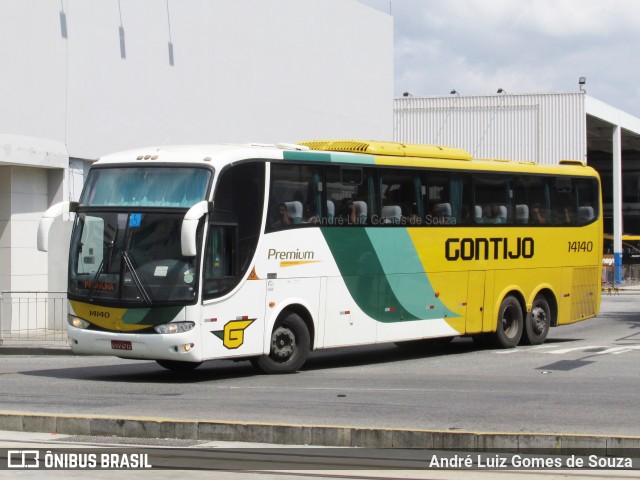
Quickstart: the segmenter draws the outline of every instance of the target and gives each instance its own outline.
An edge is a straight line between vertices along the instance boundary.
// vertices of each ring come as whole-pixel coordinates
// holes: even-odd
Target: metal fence
[[[33,342],[37,341],[42,342],[63,342],[67,340],[66,330],[68,306],[68,301],[66,297],[66,292],[43,291],[5,291],[0,293],[0,344],[7,341]]]
[[[630,290],[640,290],[640,264],[635,264],[631,265],[623,265],[622,283],[618,287]],[[603,286],[614,285],[614,266],[608,265],[603,267]]]

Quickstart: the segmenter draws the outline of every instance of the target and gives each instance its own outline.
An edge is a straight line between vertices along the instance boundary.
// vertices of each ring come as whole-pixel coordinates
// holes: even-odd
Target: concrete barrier
[[[462,450],[466,451],[528,453],[532,452],[565,455],[582,454],[591,450],[597,451],[602,455],[640,458],[640,436],[585,435],[565,434],[489,432],[393,429],[338,426],[244,423],[148,418],[115,418],[104,416],[29,414],[10,412],[0,412],[0,430],[98,436],[112,436],[134,438],[160,438],[261,443],[283,445],[308,445],[342,447],[381,448],[414,448],[440,450]]]

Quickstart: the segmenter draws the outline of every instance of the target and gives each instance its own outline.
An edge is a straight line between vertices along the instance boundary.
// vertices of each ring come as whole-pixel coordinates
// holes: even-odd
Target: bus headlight
[[[181,333],[189,331],[193,329],[196,323],[193,322],[174,322],[176,323],[171,323],[155,326],[154,329],[157,333],[162,334],[166,334]]]
[[[85,320],[82,319],[74,315],[68,314],[68,324],[76,328],[83,329],[87,329],[91,324]]]

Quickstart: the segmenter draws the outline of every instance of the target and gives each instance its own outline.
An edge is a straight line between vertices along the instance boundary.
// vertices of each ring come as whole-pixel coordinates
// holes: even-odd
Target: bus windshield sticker
[[[132,213],[130,216],[129,223],[129,227],[132,228],[136,227],[140,227],[142,218],[142,214],[140,213]]]
[[[168,266],[156,266],[154,273],[154,276],[157,277],[166,277],[168,272]]]

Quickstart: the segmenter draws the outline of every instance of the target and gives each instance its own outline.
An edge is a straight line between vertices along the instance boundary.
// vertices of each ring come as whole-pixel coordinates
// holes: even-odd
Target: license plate
[[[111,340],[111,348],[117,350],[132,350],[132,343],[133,342],[129,341]]]

